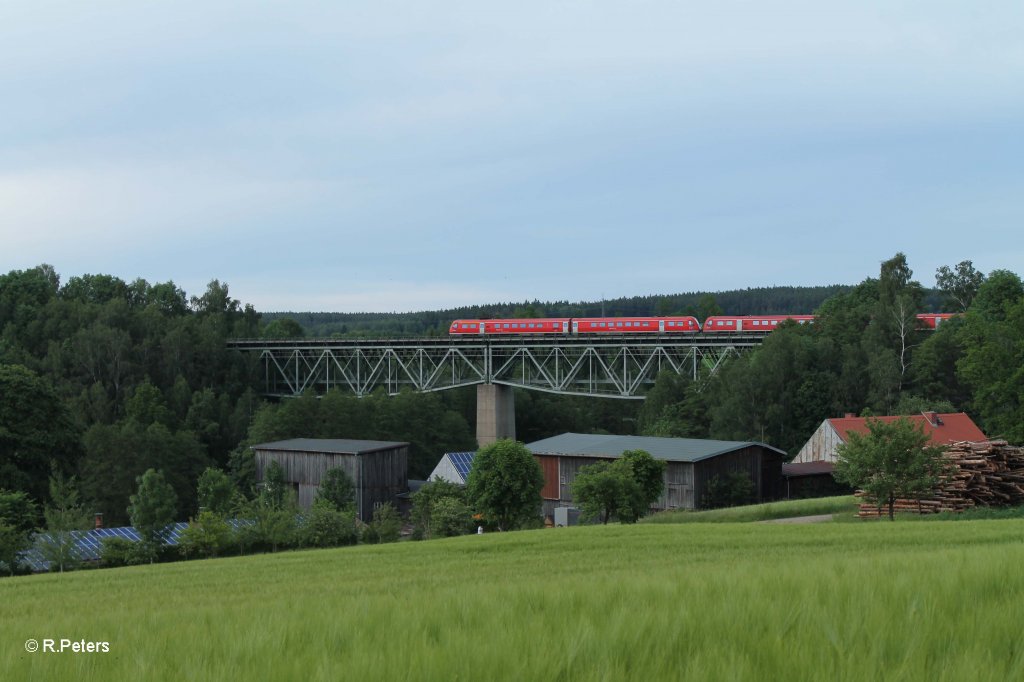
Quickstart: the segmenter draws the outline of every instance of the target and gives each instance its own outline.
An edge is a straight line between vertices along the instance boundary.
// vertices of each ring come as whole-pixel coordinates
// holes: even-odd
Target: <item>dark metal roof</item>
[[[532,453],[540,455],[560,455],[617,458],[626,450],[645,450],[655,458],[668,461],[695,462],[751,446],[758,446],[785,456],[786,452],[762,443],[676,438],[566,433],[525,445]]]
[[[795,463],[782,464],[782,475],[788,477],[794,477],[827,474],[832,474],[834,470],[834,466],[832,462],[822,461],[813,461],[815,462]]]
[[[313,453],[350,454],[356,455],[407,446],[408,442],[393,442],[366,440],[328,439],[316,439],[300,438],[261,444],[250,446],[255,450],[272,450]]]

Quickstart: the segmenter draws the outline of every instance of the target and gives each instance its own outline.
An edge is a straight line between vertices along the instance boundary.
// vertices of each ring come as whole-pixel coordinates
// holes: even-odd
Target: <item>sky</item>
[[[1024,253],[1024,4],[1018,2],[733,0],[407,2],[96,2],[34,0],[0,3],[0,273],[51,263],[64,279],[88,273],[174,283],[199,296],[212,278],[228,283],[232,296],[263,311],[409,311],[532,299],[573,301],[781,285],[853,284],[878,273],[879,263],[902,251],[922,284],[933,286],[935,268],[970,259],[979,270],[1020,269]]]

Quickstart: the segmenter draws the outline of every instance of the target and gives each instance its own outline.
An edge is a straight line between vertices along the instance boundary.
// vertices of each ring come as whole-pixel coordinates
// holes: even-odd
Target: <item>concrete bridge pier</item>
[[[515,438],[515,405],[513,389],[508,386],[496,384],[480,384],[477,388],[477,440],[480,447],[486,446],[500,439]]]

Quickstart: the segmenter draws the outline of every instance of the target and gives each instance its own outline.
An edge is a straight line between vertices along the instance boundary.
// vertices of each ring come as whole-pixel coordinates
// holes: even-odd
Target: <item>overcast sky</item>
[[[1024,258],[1024,4],[1017,2],[660,1],[372,2],[102,2],[19,0],[0,4],[0,273],[50,262],[64,278],[91,272],[175,283],[198,295],[213,277],[228,282],[233,296],[262,310],[399,311],[526,299],[571,300],[778,285],[852,284],[877,273],[880,262],[903,250],[919,280],[931,287],[936,267],[970,258],[980,270],[1021,269]]]

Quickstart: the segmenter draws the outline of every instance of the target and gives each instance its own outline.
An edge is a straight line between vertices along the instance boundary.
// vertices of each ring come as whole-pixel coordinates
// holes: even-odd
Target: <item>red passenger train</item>
[[[449,335],[555,335],[634,334],[769,333],[784,321],[792,321],[798,324],[812,324],[816,319],[814,315],[751,315],[747,316],[710,316],[702,324],[693,316],[666,317],[625,317],[459,320],[452,321],[449,331]],[[921,328],[935,330],[940,323],[956,315],[948,313],[928,313],[916,315]]]

